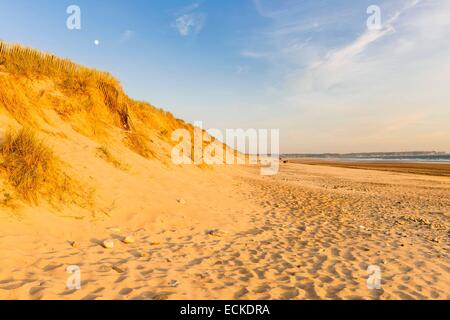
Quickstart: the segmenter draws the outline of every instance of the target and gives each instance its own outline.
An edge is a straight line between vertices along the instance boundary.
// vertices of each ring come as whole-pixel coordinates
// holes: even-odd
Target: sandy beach
[[[0,299],[321,299],[450,299],[450,260],[448,255],[450,203],[450,180],[446,177],[299,164],[284,164],[276,177],[260,177],[257,168],[236,167],[211,170],[205,174],[196,172],[184,177],[189,192],[184,191],[182,204],[170,195],[162,199],[163,186],[139,201],[133,198],[133,208],[126,210],[112,209],[108,217],[97,221],[53,216],[45,212],[40,218],[46,224],[39,224],[33,216],[25,214],[15,217],[0,214]],[[81,290],[68,290],[66,268],[71,265],[80,266],[82,281]],[[382,289],[370,290],[367,285],[368,267],[374,265],[381,268]],[[103,239],[115,239],[114,249],[105,249],[102,244]],[[120,240],[131,234],[136,242],[126,245]],[[158,203],[156,209],[147,203]]]
[[[40,300],[117,299],[121,300],[222,299],[300,300],[305,299],[450,299],[449,227],[450,223],[450,182],[449,165],[395,163],[360,163],[312,161],[299,163],[283,163],[277,175],[263,176],[258,166],[206,164],[205,159],[227,160],[247,157],[201,129],[152,104],[133,99],[125,93],[120,82],[108,73],[88,68],[34,49],[0,42],[0,300]],[[279,135],[270,136],[270,152],[274,154]],[[267,166],[267,154],[261,153],[260,164]]]
[[[394,162],[392,161],[359,161],[337,160],[307,159],[288,159],[289,162],[303,164],[322,166],[359,169],[383,171],[416,174],[436,176],[441,176],[450,177],[450,163],[434,163],[399,161]]]

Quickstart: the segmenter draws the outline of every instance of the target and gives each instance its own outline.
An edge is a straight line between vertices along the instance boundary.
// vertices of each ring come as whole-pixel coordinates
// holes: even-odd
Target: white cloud
[[[202,31],[206,21],[207,15],[201,12],[197,12],[201,5],[199,1],[187,6],[182,8],[175,13],[176,18],[175,21],[175,27],[181,36],[186,37],[192,34],[197,34]]]
[[[206,14],[200,13],[190,13],[179,16],[176,20],[175,24],[178,31],[181,36],[188,36],[193,33],[196,34],[200,32],[203,28],[206,20]]]

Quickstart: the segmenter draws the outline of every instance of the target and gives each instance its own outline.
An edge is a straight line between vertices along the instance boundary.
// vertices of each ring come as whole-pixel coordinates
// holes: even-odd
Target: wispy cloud
[[[268,7],[263,5],[275,3],[261,0],[254,0],[257,13],[268,19],[270,28],[259,35],[262,41],[248,41],[241,53],[245,58],[266,60],[276,74],[282,74],[284,85],[280,85],[277,90],[281,107],[289,119],[299,119],[285,134],[299,137],[296,141],[301,141],[302,136],[316,136],[321,149],[314,149],[314,143],[298,142],[296,147],[290,146],[297,151],[302,145],[310,151],[341,151],[348,145],[360,150],[402,149],[413,145],[411,137],[429,144],[429,148],[450,150],[450,143],[446,140],[450,135],[438,135],[432,140],[426,132],[441,132],[450,126],[449,95],[446,83],[450,83],[449,63],[450,59],[450,2],[446,0],[416,0],[380,1],[383,21],[381,30],[368,30],[365,23],[366,11],[364,5],[338,7],[334,10],[308,15],[304,20],[299,6],[315,5],[312,1],[283,2],[287,7]],[[449,116],[448,120],[440,120],[443,114]],[[321,129],[325,130],[323,134],[316,134]]]
[[[364,51],[373,43],[395,32],[395,24],[402,14],[415,7],[422,0],[413,0],[400,10],[395,13],[379,30],[371,30],[367,29],[363,34],[350,44],[338,50],[330,52],[327,56],[325,60],[315,65],[315,67],[323,65],[327,65],[331,67],[338,67],[344,65],[356,56]]]
[[[202,30],[205,23],[206,17],[206,15],[202,13],[193,13],[189,14],[186,14],[181,16],[176,19],[176,26],[180,35],[183,36],[188,36],[193,33],[197,34],[198,33]]]
[[[185,37],[194,34],[198,34],[203,28],[206,22],[207,14],[200,12],[195,11],[200,7],[200,3],[194,3],[182,9],[176,14],[175,26],[181,36]]]

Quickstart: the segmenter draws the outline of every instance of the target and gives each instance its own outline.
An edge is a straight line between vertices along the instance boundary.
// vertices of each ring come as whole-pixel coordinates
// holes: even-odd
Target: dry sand
[[[108,172],[94,172],[100,168],[92,167],[93,174],[104,174],[104,210],[89,218],[68,213],[56,214],[44,208],[41,212],[36,208],[15,215],[0,209],[0,299],[450,299],[450,262],[448,254],[450,205],[450,178],[442,177],[297,164],[282,165],[280,174],[274,177],[260,177],[256,168],[235,167],[202,171],[197,169],[151,170],[147,182],[141,176],[124,174],[119,180],[108,180]],[[367,270],[370,265],[378,265],[382,272],[382,290],[370,290],[367,286]],[[67,290],[68,265],[77,265],[81,267],[82,286],[80,290]],[[105,249],[100,244],[107,239],[114,239],[114,249]],[[136,241],[129,245],[120,241],[128,235]],[[136,183],[143,185],[142,189],[130,188]]]

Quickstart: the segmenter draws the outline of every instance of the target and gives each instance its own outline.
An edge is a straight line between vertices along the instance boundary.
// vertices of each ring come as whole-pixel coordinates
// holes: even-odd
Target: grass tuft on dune
[[[61,170],[59,161],[50,148],[38,139],[34,131],[29,128],[23,128],[18,131],[14,131],[10,130],[6,132],[3,144],[1,148],[1,154],[2,158],[1,169],[6,175],[10,183],[24,200],[32,202],[38,202],[40,195],[54,199],[62,200],[66,194],[72,194],[73,181],[66,175]]]

